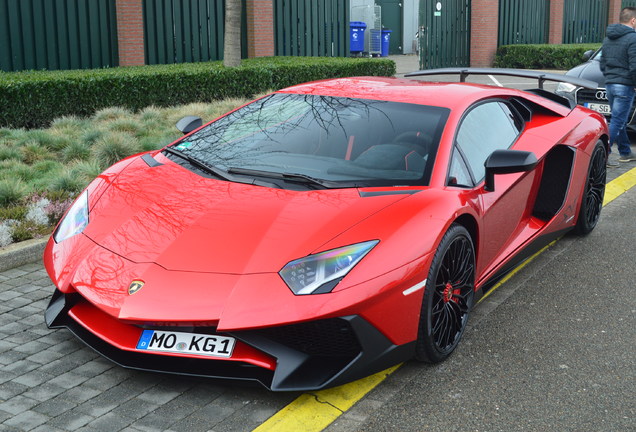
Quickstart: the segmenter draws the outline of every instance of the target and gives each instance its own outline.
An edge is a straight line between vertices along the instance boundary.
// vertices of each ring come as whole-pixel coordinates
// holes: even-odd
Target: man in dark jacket
[[[600,66],[605,77],[607,97],[611,108],[611,117],[609,126],[610,140],[610,145],[617,144],[619,155],[618,161],[623,162],[636,161],[636,155],[631,151],[630,142],[626,130],[626,125],[635,94],[636,78],[636,7],[626,7],[621,10],[618,24],[609,25],[603,42]]]

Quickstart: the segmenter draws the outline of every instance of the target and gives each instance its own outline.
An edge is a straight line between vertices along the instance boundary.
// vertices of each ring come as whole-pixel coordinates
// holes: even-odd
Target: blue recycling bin
[[[390,38],[392,30],[384,30],[383,28],[382,33],[381,58],[382,57],[387,57],[389,54],[389,50]]]
[[[364,38],[365,30],[367,26],[365,22],[357,22],[353,21],[355,22],[350,22],[350,53],[359,53],[364,51]]]

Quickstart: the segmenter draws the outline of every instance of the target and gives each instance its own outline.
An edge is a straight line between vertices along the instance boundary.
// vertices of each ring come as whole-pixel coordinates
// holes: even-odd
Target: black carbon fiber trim
[[[93,334],[69,316],[68,311],[78,302],[85,301],[78,294],[66,295],[56,290],[45,313],[47,325],[51,328],[67,328],[78,338],[102,356],[125,368],[190,376],[196,376],[239,381],[257,382],[269,389],[277,391],[302,391],[315,390],[338,385],[367,376],[414,357],[415,342],[398,346],[393,344],[378,330],[359,316],[353,316],[313,321],[286,326],[257,330],[233,332],[229,335],[277,359],[276,370],[272,371],[245,362],[177,357],[122,350],[111,345]]]

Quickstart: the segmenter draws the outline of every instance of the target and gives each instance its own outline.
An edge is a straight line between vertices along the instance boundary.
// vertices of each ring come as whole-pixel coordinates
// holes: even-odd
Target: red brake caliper
[[[448,281],[443,292],[443,299],[445,303],[447,303],[451,301],[455,301],[457,300],[453,298],[460,295],[461,291],[459,288],[454,289],[451,283],[449,282]]]

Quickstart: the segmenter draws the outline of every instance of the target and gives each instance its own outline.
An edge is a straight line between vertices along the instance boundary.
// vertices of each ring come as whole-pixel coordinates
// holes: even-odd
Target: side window
[[[452,156],[448,181],[448,186],[467,187],[473,187],[474,184],[469,171],[461,155],[457,149],[455,149]]]
[[[500,100],[479,104],[467,113],[459,127],[456,137],[456,143],[465,157],[466,161],[476,183],[481,182],[485,176],[484,162],[493,151],[499,149],[507,149],[513,144],[519,134],[522,124],[518,122],[515,116],[507,105]]]

